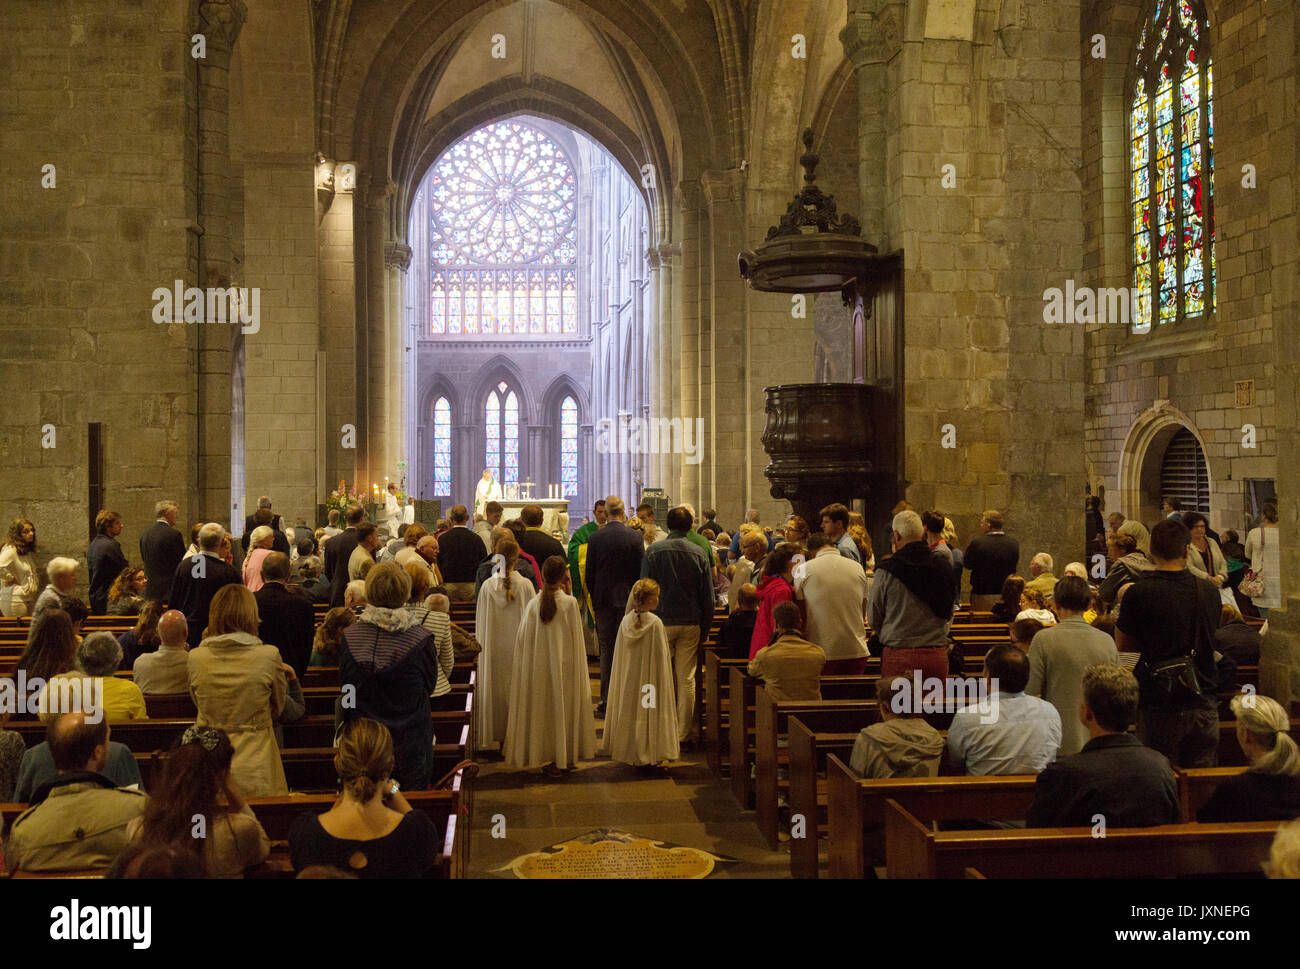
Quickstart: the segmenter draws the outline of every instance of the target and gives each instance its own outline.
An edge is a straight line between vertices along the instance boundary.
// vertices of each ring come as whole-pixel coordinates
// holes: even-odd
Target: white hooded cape
[[[479,747],[503,741],[506,734],[516,638],[525,607],[536,594],[531,583],[517,572],[511,572],[509,576],[514,599],[507,602],[505,577],[494,575],[483,583],[477,600],[475,635],[481,646],[477,669],[476,724],[476,740]]]
[[[680,754],[672,664],[662,620],[652,613],[642,613],[637,627],[637,613],[626,614],[619,629],[614,652],[607,698],[607,712],[600,751],[623,763],[645,765],[678,759]],[[654,686],[653,693],[644,689],[647,685]]]
[[[515,647],[507,732],[503,751],[507,762],[513,767],[524,768],[553,763],[560,767],[573,767],[577,761],[594,758],[596,742],[591,690],[582,624],[577,599],[560,591],[556,593],[556,615],[545,625],[540,618],[541,595],[534,598],[525,608]]]

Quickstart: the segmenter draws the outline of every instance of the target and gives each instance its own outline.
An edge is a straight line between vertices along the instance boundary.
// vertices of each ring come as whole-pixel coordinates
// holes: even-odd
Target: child
[[[756,587],[750,583],[745,583],[740,587],[735,609],[724,622],[719,633],[717,652],[720,658],[739,659],[748,659],[754,628],[758,615],[759,599]]]
[[[594,720],[582,620],[576,598],[569,594],[570,582],[566,559],[551,555],[542,566],[543,591],[525,607],[516,642],[507,731],[503,749],[506,761],[515,768],[540,766],[547,776],[564,776],[581,759],[592,759],[595,751]]]
[[[673,671],[663,623],[653,612],[659,602],[659,584],[653,580],[642,579],[633,586],[631,595],[633,610],[625,616],[618,631],[610,679],[601,751],[619,761],[641,767],[651,767],[680,757]]]

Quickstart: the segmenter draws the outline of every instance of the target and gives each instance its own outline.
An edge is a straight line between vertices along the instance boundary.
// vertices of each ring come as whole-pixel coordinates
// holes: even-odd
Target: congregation
[[[454,507],[434,526],[370,521],[356,504],[317,529],[285,526],[264,497],[239,539],[217,522],[194,524],[187,549],[174,502],[160,501],[134,567],[118,543],[122,517],[104,509],[86,553],[90,607],[77,598],[79,560],[56,555],[37,588],[35,525],[16,519],[0,554],[0,610],[30,622],[16,674],[42,686],[34,714],[47,724],[44,742],[29,749],[14,730],[0,729],[0,800],[29,804],[5,832],[4,859],[8,871],[107,870],[235,877],[266,860],[271,843],[245,799],[289,793],[282,755],[284,725],[304,716],[303,679],[313,667],[336,666],[348,701],[335,703],[334,765],[342,792],[332,809],[298,817],[288,839],[293,869],[377,877],[425,874],[437,860],[438,831],[400,792],[427,790],[435,781],[433,714],[455,699],[450,679],[456,659],[477,656],[476,747],[510,766],[562,780],[585,761],[606,757],[661,776],[700,740],[696,680],[717,611],[726,613],[714,647],[720,657],[741,660],[775,700],[820,700],[823,675],[860,675],[879,656],[879,720],[859,731],[850,768],[864,778],[1037,774],[1030,827],[1089,825],[1097,814],[1119,828],[1173,823],[1179,811],[1173,768],[1214,767],[1219,747],[1219,694],[1237,686],[1237,669],[1259,660],[1260,631],[1246,622],[1276,605],[1277,511],[1269,504],[1244,544],[1170,501],[1153,527],[1114,514],[1103,534],[1090,500],[1089,563],[1071,562],[1058,577],[1046,551],[1031,555],[1028,578],[1015,574],[1022,552],[998,510],[983,512],[980,535],[961,549],[950,517],[900,504],[888,524],[888,544],[874,544],[861,516],[840,503],[822,508],[817,531],[798,515],[766,528],[753,510],[731,534],[687,504],[669,508],[661,529],[648,502],[629,515],[623,500],[611,494],[576,531],[546,530],[537,504],[507,522],[496,500]],[[1226,779],[1198,815],[1204,821],[1288,820],[1300,816],[1300,756],[1283,706],[1250,690],[1230,701],[1248,771]],[[186,693],[198,711],[147,795],[131,750],[112,740],[114,724],[148,718],[145,696]],[[1007,623],[1008,641],[986,652],[977,704],[948,703],[937,728],[921,692],[964,675],[965,662],[951,635],[968,571],[970,607]],[[80,629],[89,615],[137,615],[123,635]],[[100,710],[61,708],[59,683],[75,679]],[[453,603],[473,604],[473,634],[452,621]],[[202,842],[189,833],[189,817],[212,819]]]

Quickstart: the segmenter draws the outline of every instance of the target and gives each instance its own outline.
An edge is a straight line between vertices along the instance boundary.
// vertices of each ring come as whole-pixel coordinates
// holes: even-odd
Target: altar
[[[544,516],[542,526],[543,531],[550,533],[561,529],[556,517],[561,513],[567,513],[569,503],[567,499],[502,499],[500,503],[504,509],[502,521],[518,518],[523,508],[529,505],[539,506],[543,510]],[[567,539],[568,530],[564,529]]]

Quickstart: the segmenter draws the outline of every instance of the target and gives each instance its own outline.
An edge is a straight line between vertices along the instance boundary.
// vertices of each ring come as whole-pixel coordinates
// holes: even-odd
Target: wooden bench
[[[816,879],[819,874],[820,837],[826,826],[826,784],[825,777],[827,757],[833,753],[847,763],[860,730],[878,719],[878,711],[867,711],[855,716],[846,716],[846,722],[838,724],[839,730],[813,729],[804,722],[803,715],[790,715],[787,735],[789,766],[788,798],[791,822],[791,877]]]
[[[727,659],[720,657],[715,649],[706,649],[704,655],[704,735],[707,763],[714,774],[720,777],[728,754],[730,669],[739,669],[743,672],[747,667],[748,659]]]
[[[763,686],[757,686],[755,694],[756,719],[755,738],[755,797],[756,819],[760,832],[773,851],[779,846],[780,792],[789,785],[779,777],[780,766],[786,758],[781,756],[780,744],[788,732],[788,718],[793,715],[800,716],[813,730],[822,729],[835,731],[846,730],[854,724],[864,725],[879,718],[878,706],[874,698],[874,680],[870,686],[870,700],[866,689],[857,683],[861,677],[845,677],[845,698],[814,701],[774,700]],[[823,696],[837,693],[836,685],[827,685],[839,677],[823,677]]]
[[[1259,874],[1281,822],[1210,824],[1185,823],[1146,828],[1110,828],[1103,837],[1094,837],[1090,828],[1055,828],[933,832],[892,798],[886,800],[885,839],[888,878],[964,878],[968,869],[975,869],[986,878],[1098,878]]]

